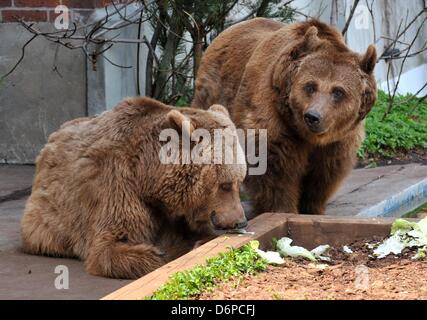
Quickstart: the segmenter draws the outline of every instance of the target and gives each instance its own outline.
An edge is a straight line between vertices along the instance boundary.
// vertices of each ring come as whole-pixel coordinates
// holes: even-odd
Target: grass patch
[[[147,298],[153,300],[177,300],[188,299],[196,296],[206,290],[214,287],[220,282],[226,281],[237,276],[241,276],[247,274],[252,274],[266,269],[268,263],[263,259],[261,259],[254,249],[248,244],[239,249],[232,248],[228,251],[217,256],[206,260],[206,266],[198,266],[190,270],[176,273],[172,275],[168,282],[159,288],[152,296]]]
[[[403,215],[403,217],[408,218],[417,218],[418,213],[423,212],[427,212],[427,202],[417,208]]]
[[[415,149],[427,149],[427,99],[417,105],[419,99],[410,95],[401,95],[395,97],[394,105],[390,114],[383,120],[383,116],[387,109],[387,103],[388,97],[386,93],[382,91],[378,91],[378,100],[366,119],[366,138],[358,153],[359,158],[365,158],[381,156],[386,157],[393,157],[398,152],[405,152]]]

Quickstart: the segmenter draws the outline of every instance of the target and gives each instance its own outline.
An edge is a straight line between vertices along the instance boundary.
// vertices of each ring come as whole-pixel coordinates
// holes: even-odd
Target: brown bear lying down
[[[193,107],[207,109],[212,103],[220,103],[229,110],[236,127],[244,129],[267,129],[267,169],[265,175],[246,175],[245,186],[253,201],[255,213],[269,211],[320,214],[324,213],[327,201],[350,171],[354,165],[356,153],[364,137],[364,119],[376,100],[376,87],[373,71],[376,61],[376,49],[371,45],[364,54],[353,53],[346,45],[340,32],[326,24],[313,20],[289,25],[262,18],[257,18],[231,27],[219,35],[208,48],[203,57],[197,77]]]
[[[243,164],[165,164],[160,161],[159,154],[162,145],[158,138],[163,129],[174,128],[180,135],[189,134],[183,131],[203,128],[210,132],[218,128],[230,128],[231,135],[235,135],[235,128],[229,117],[227,110],[221,106],[213,106],[207,111],[188,108],[173,108],[148,98],[129,98],[111,110],[96,117],[77,119],[66,123],[56,132],[52,134],[37,159],[36,173],[31,196],[27,203],[22,223],[23,249],[29,253],[85,259],[86,270],[91,274],[118,278],[136,278],[145,274],[191,249],[197,241],[213,235],[217,229],[239,228],[247,225],[239,197],[239,187],[245,176],[247,165]],[[182,126],[184,121],[190,121],[190,126]]]

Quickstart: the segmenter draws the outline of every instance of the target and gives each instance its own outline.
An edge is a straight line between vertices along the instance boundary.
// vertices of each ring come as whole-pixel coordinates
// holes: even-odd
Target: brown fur
[[[324,214],[326,203],[354,165],[356,152],[364,137],[363,119],[370,110],[376,99],[376,87],[373,71],[376,60],[376,49],[371,45],[363,56],[349,50],[339,32],[330,26],[315,20],[287,25],[267,19],[257,18],[231,27],[219,35],[209,47],[204,56],[198,73],[193,107],[205,108],[214,103],[223,104],[229,111],[237,127],[245,129],[268,129],[268,166],[266,174],[261,176],[247,176],[245,186],[254,202],[256,213],[270,211]],[[304,114],[309,110],[318,111],[322,117],[320,133],[312,132],[304,121]],[[310,93],[310,85],[316,89]],[[340,93],[345,93],[340,99]]]
[[[229,165],[161,164],[159,157],[160,143],[159,134],[162,129],[173,128],[181,130],[181,121],[190,120],[192,129],[203,128],[211,132],[216,128],[230,128],[235,130],[226,110],[220,106],[214,106],[210,111],[170,107],[148,98],[131,98],[124,101],[112,110],[96,117],[77,119],[64,124],[59,130],[51,135],[47,144],[38,157],[32,193],[27,203],[22,223],[23,249],[28,253],[80,258],[85,261],[87,271],[91,274],[119,278],[137,278],[191,249],[198,240],[211,236],[216,233],[211,222],[211,215],[215,212],[218,225],[224,228],[232,228],[245,217],[239,199],[239,186],[244,178],[246,166]]]

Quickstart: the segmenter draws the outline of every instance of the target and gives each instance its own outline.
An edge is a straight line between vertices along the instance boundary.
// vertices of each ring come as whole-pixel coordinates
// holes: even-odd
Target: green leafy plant
[[[175,104],[175,106],[180,107],[189,107],[191,105],[191,101],[185,96],[183,96],[178,99],[178,100]]]
[[[220,282],[226,281],[232,278],[241,276],[247,274],[253,274],[260,271],[265,270],[267,266],[267,262],[258,255],[254,248],[248,244],[239,249],[232,248],[228,251],[220,254],[216,257],[207,259],[205,266],[198,266],[190,270],[176,273],[172,275],[168,282],[162,286],[151,296],[145,299],[160,300],[171,300],[188,299],[198,295],[203,291],[214,287]]]
[[[392,111],[383,119],[385,113],[387,109],[388,97],[384,91],[378,91],[378,100],[366,119],[366,138],[358,153],[359,158],[366,158],[379,156],[392,157],[398,152],[406,152],[415,149],[427,149],[427,100],[421,101],[416,97],[409,95],[395,96],[394,105]]]

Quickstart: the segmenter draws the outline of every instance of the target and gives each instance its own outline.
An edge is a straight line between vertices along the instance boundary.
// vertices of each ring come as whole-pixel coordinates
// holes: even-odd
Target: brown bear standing
[[[357,151],[364,138],[364,119],[376,100],[376,85],[373,72],[376,61],[376,48],[371,45],[363,55],[352,52],[346,45],[340,32],[325,24],[315,20],[288,25],[263,18],[257,18],[231,27],[219,35],[208,48],[203,58],[198,73],[193,107],[207,108],[214,103],[219,103],[227,107],[237,128],[246,129],[267,129],[268,142],[267,171],[264,175],[246,177],[245,186],[253,201],[255,213],[270,211],[281,212],[297,212],[307,214],[323,214],[328,200],[351,170],[354,165]]]
[[[171,129],[179,135],[188,137],[198,129],[202,129],[211,134],[218,128],[229,128],[228,133],[237,139],[236,131],[226,109],[221,106],[213,106],[207,111],[190,108],[174,108],[147,98],[131,98],[124,101],[112,110],[96,117],[76,119],[65,124],[56,132],[52,134],[38,157],[32,193],[27,203],[22,223],[22,235],[24,251],[35,254],[80,258],[85,261],[87,271],[91,274],[119,278],[137,278],[191,249],[196,241],[215,234],[217,229],[240,228],[245,226],[246,222],[239,198],[239,187],[245,176],[246,170],[245,160],[228,164],[163,163],[160,159],[161,149],[167,145],[160,142],[161,133]],[[213,147],[209,144],[203,144],[201,151]]]

